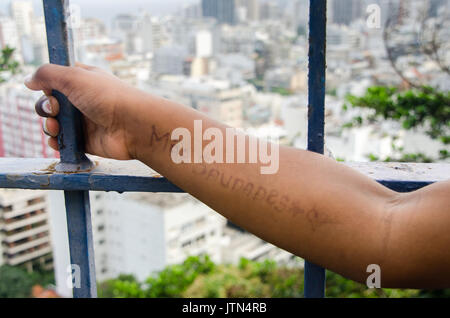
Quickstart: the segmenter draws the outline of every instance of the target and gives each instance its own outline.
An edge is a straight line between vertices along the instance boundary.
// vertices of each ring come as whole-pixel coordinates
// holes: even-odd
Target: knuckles
[[[74,83],[74,79],[76,79],[80,72],[79,68],[73,67],[65,67],[57,65],[51,64],[44,64],[37,69],[33,77],[33,79],[41,85],[43,89],[54,89],[59,91],[66,95],[70,95],[73,89]]]

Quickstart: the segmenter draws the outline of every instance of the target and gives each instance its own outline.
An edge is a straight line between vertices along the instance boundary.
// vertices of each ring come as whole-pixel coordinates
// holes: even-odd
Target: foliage
[[[111,279],[101,283],[98,287],[98,298],[141,298],[145,297],[145,296],[142,290],[141,285],[133,275],[123,275],[123,274],[115,279]]]
[[[436,90],[430,87],[424,87],[420,90],[410,90],[403,92],[398,92],[397,88],[389,87],[374,86],[368,88],[366,93],[363,97],[358,97],[351,95],[347,95],[347,101],[354,107],[368,108],[374,110],[374,114],[364,119],[361,117],[356,117],[353,124],[361,125],[367,122],[375,122],[381,118],[385,120],[390,119],[398,121],[402,123],[403,128],[408,129],[423,127],[428,135],[434,139],[439,139],[446,144],[450,143],[450,92],[444,93]]]
[[[305,26],[301,25],[300,24],[297,28],[297,35],[300,36],[305,36],[307,35],[307,31]]]
[[[327,270],[326,283],[326,296],[332,298],[343,298],[341,297],[350,298],[395,298],[418,297],[419,293],[419,290],[405,289],[395,289],[379,288],[381,289],[374,288],[370,289],[364,285],[345,278],[337,274]]]
[[[264,80],[261,78],[254,78],[256,79],[251,79],[247,80],[247,82],[255,87],[258,91],[262,91],[264,88]]]
[[[282,267],[277,267],[275,262],[267,260],[263,262],[253,262],[242,258],[238,266],[228,265],[219,265],[215,271],[209,275],[201,275],[183,294],[184,297],[224,297],[235,298],[258,297],[301,297],[303,294],[303,288],[302,279],[299,279],[299,269],[293,269]]]
[[[99,297],[176,297],[221,298],[226,297],[231,298],[274,297],[303,297],[303,268],[281,266],[272,261],[255,262],[243,258],[238,265],[216,265],[206,256],[200,257],[189,257],[183,264],[169,266],[160,272],[152,276],[144,283],[140,283],[131,275],[122,275],[117,278],[99,284]],[[327,272],[326,297],[449,297],[450,290],[430,291],[403,289],[368,289],[365,285],[352,281],[332,272]]]
[[[2,49],[0,57],[0,73],[3,72],[11,72],[12,74],[16,74],[19,68],[19,64],[18,62],[13,60],[13,56],[15,49],[14,49],[7,46]],[[0,78],[0,83],[5,81],[6,80],[1,77]]]
[[[208,256],[202,256],[198,257],[189,257],[181,264],[172,265],[168,266],[156,275],[150,277],[143,283],[138,282],[132,275],[122,275],[115,279],[107,280],[99,285],[99,297],[139,298],[144,297],[152,298],[155,297],[181,297],[183,292],[190,286],[199,275],[208,273],[214,270],[216,265],[212,262]]]
[[[212,262],[208,256],[202,256],[200,257],[188,257],[182,264],[169,266],[161,272],[155,277],[148,278],[146,282],[147,286],[147,290],[146,295],[149,297],[181,297],[183,292],[190,286],[199,275],[211,273],[215,269],[216,265]]]
[[[50,284],[54,284],[54,275],[52,271],[46,271],[36,270],[32,273],[28,273],[25,269],[19,266],[14,266],[4,265],[0,267],[0,298],[23,298],[30,297],[32,287],[37,284],[45,286]]]
[[[349,94],[346,99],[349,104],[353,107],[365,108],[373,111],[369,116],[355,116],[351,122],[344,125],[345,128],[360,126],[370,123],[375,123],[382,120],[392,120],[400,122],[403,128],[408,130],[419,128],[423,129],[428,136],[441,142],[445,145],[450,144],[450,92],[440,92],[433,88],[429,87],[425,87],[399,92],[396,88],[390,87],[373,86],[368,88],[364,96],[358,97]],[[401,156],[393,158],[385,158],[384,161],[417,162],[431,162],[435,160],[422,153],[412,154],[408,153],[404,153],[402,148],[397,148],[396,151]],[[439,152],[437,159],[444,160],[449,158],[448,150],[444,149]],[[376,156],[370,155],[370,160],[380,160]],[[343,110],[347,110],[349,106],[346,103]]]
[[[22,298],[29,297],[33,283],[26,271],[25,271],[20,268],[7,265],[0,266],[0,298]]]
[[[271,90],[271,92],[276,93],[283,96],[288,96],[292,95],[292,92],[288,89],[281,87],[273,87]]]

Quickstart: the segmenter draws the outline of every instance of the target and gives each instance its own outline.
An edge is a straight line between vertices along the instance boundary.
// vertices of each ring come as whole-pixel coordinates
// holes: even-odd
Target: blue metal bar
[[[308,87],[308,150],[323,154],[324,150],[324,112],[325,90],[326,47],[326,0],[310,0],[309,29],[309,64]],[[324,297],[325,291],[325,269],[320,267],[305,260],[305,274],[304,295],[308,298],[315,298]]]
[[[89,172],[69,173],[58,172],[54,168],[58,161],[54,159],[19,158],[1,158],[0,163],[0,188],[38,189],[43,190],[99,191],[136,192],[182,192],[184,191],[156,173],[139,161],[120,161],[102,158],[95,158],[95,166]],[[342,163],[375,180],[393,190],[401,192],[408,192],[416,190],[433,183],[447,180],[450,175],[450,165],[443,163],[394,163],[368,162],[366,163]]]
[[[72,277],[73,280],[81,280],[73,284],[73,297],[96,297],[96,288],[94,258],[89,200],[89,194],[85,191],[65,191],[65,198],[71,265],[76,266],[79,277]],[[53,91],[52,95],[58,100],[60,107],[58,118],[61,127],[58,139],[61,161],[55,168],[58,171],[69,172],[89,170],[93,164],[84,153],[84,145],[81,114],[69,101],[64,95],[57,91]],[[50,62],[54,64],[69,66],[73,64],[73,47],[71,31],[68,25],[68,0],[43,0]]]
[[[72,269],[76,275],[72,277],[73,285],[73,298],[92,298],[97,296],[95,272],[95,264],[93,244],[91,216],[90,212],[89,191],[64,191],[68,228],[68,234],[70,254],[71,266],[76,265],[77,267]]]
[[[61,160],[61,164],[56,168],[64,171],[68,170],[73,171],[85,170],[93,165],[84,153],[84,145],[82,125],[82,116],[79,110],[73,106],[70,102],[64,95],[57,91],[53,91],[52,95],[59,101],[60,107],[60,112],[58,116],[61,131],[58,137],[59,149]],[[69,66],[73,64],[74,56],[71,31],[66,20],[66,16],[68,8],[69,0],[44,0],[44,7],[50,63],[60,65]]]

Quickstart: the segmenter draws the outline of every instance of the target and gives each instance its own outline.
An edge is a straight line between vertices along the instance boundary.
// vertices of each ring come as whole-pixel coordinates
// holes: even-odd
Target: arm
[[[279,170],[274,174],[261,174],[261,164],[206,163],[173,163],[170,147],[178,142],[169,140],[171,133],[177,128],[186,128],[194,140],[194,120],[202,120],[203,131],[210,127],[218,128],[225,137],[227,127],[194,110],[131,88],[109,75],[85,66],[70,68],[55,66],[43,66],[27,84],[29,88],[49,93],[51,89],[61,90],[85,115],[87,151],[92,154],[118,159],[138,159],[166,177],[172,182],[233,222],[265,240],[313,262],[357,281],[364,282],[369,274],[365,271],[369,264],[378,264],[381,268],[381,282],[383,287],[450,287],[450,231],[450,182],[439,183],[408,194],[399,194],[384,187],[356,171],[323,156],[306,151],[285,147],[279,148]],[[47,119],[46,130],[55,137],[60,129],[55,119]],[[56,100],[50,98],[52,109],[50,116],[56,115],[58,107]],[[49,143],[57,148],[56,138],[51,138]]]

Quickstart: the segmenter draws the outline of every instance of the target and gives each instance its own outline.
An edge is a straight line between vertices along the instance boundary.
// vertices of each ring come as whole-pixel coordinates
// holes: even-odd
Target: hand
[[[135,142],[128,128],[131,124],[129,118],[129,101],[128,96],[133,95],[132,88],[123,83],[116,77],[97,68],[79,64],[74,67],[69,67],[47,64],[39,68],[31,78],[25,81],[25,85],[31,90],[42,90],[45,95],[39,99],[36,105],[36,112],[41,116],[46,117],[43,128],[45,133],[50,136],[48,142],[53,149],[58,150],[57,138],[60,129],[58,121],[54,118],[59,112],[59,103],[51,94],[52,90],[57,90],[64,94],[83,115],[83,126],[85,137],[85,149],[87,153],[103,157],[121,160],[135,159]]]

